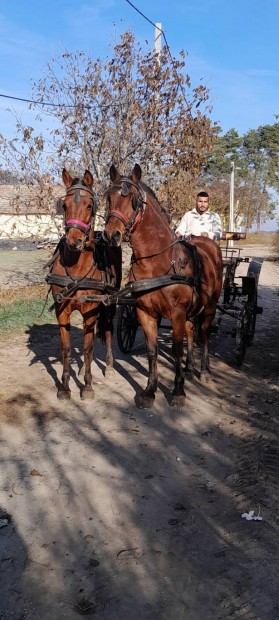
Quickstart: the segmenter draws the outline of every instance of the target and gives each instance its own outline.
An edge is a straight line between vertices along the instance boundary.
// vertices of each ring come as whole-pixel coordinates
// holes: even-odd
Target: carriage
[[[247,347],[252,344],[255,332],[257,315],[262,313],[262,307],[258,306],[258,282],[263,260],[262,258],[253,258],[241,256],[242,248],[231,248],[229,242],[232,240],[237,241],[246,239],[246,234],[239,232],[224,232],[220,241],[226,241],[225,245],[220,244],[223,260],[223,283],[221,296],[217,306],[215,321],[212,327],[213,331],[218,331],[223,316],[228,317],[230,326],[229,333],[235,341],[235,354],[236,362],[239,366],[243,363]],[[137,317],[134,298],[128,293],[119,299],[116,329],[118,347],[122,353],[127,354],[132,351],[140,325]],[[238,269],[240,265],[248,265],[246,275],[238,275]],[[169,327],[164,324],[164,328]]]

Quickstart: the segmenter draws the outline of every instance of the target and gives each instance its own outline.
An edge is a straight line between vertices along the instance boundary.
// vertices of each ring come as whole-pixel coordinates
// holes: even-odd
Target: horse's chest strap
[[[73,294],[78,290],[93,290],[102,292],[106,292],[106,283],[100,280],[96,280],[88,278],[73,280],[73,278],[69,276],[65,276],[51,273],[46,276],[46,280],[49,285],[55,285],[61,287],[61,291],[53,295],[55,302],[60,303],[69,295]]]
[[[184,284],[190,286],[193,290],[195,287],[195,282],[193,277],[191,276],[180,274],[168,274],[160,276],[149,278],[137,281],[129,282],[128,286],[132,294],[137,293],[150,292],[157,289],[163,288],[167,286],[180,284]]]

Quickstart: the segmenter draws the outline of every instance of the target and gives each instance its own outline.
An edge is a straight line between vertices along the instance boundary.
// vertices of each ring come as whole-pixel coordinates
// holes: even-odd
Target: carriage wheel
[[[137,331],[139,324],[136,313],[135,305],[124,304],[119,306],[117,325],[117,340],[120,351],[125,354],[130,352],[133,346],[136,336]]]
[[[250,313],[250,319],[248,329],[248,338],[247,336],[248,345],[252,344],[254,336],[257,314],[262,314],[262,308],[258,308],[257,303],[258,295],[257,297],[258,283],[261,269],[263,261],[263,258],[255,258],[250,261],[246,276],[254,278],[254,284],[255,284],[253,293],[248,295],[248,303],[251,310]]]
[[[244,359],[247,345],[248,343],[248,336],[249,312],[247,306],[245,306],[241,314],[237,320],[236,333],[236,361],[239,366],[241,365]]]
[[[255,332],[256,320],[258,311],[257,310],[257,291],[255,290],[254,294],[248,297],[249,311],[249,317],[247,329],[247,344],[251,346],[254,336]]]

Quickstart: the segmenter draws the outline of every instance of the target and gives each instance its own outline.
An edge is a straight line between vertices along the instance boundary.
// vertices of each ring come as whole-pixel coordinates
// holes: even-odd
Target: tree
[[[48,172],[54,176],[64,165],[76,174],[87,168],[92,170],[96,183],[96,193],[101,195],[107,185],[109,164],[114,163],[125,173],[129,171],[137,160],[143,166],[146,180],[156,190],[161,183],[185,173],[188,183],[197,177],[212,145],[213,136],[207,108],[208,90],[202,84],[192,89],[189,76],[184,74],[185,64],[185,53],[181,52],[179,60],[172,58],[166,46],[160,54],[148,50],[144,53],[131,32],[126,32],[114,47],[112,57],[104,61],[88,57],[81,51],[64,54],[48,63],[43,78],[33,85],[33,99],[37,101],[48,101],[53,107],[39,106],[40,118],[47,115],[51,122],[49,131],[37,137],[32,128],[23,127],[19,120],[17,125],[20,142],[13,142],[8,145],[2,137],[2,154],[8,153],[30,180]],[[170,208],[175,209],[180,208],[171,199]]]
[[[15,184],[18,182],[18,178],[9,171],[10,170],[2,169],[0,167],[0,185]]]
[[[236,170],[235,179],[235,201],[238,206],[239,212],[243,220],[243,226],[248,229],[255,223],[259,231],[261,225],[266,219],[273,218],[276,205],[276,196],[274,192],[279,192],[279,177],[278,173],[279,155],[279,124],[265,125],[249,131],[241,137],[233,128],[221,137],[219,127],[217,131],[216,142],[203,172],[203,179],[209,184],[211,196],[214,201],[214,206],[222,215],[226,226],[228,226],[229,212],[229,187],[231,167],[231,162],[234,161]]]

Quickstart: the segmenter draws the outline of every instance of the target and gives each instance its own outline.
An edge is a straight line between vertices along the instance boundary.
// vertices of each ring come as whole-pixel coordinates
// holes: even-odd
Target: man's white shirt
[[[182,236],[186,236],[191,234],[199,236],[203,233],[207,233],[210,239],[219,239],[222,231],[222,228],[220,216],[218,214],[208,210],[204,213],[200,214],[197,212],[196,207],[183,216],[176,230],[176,234],[178,233]]]

